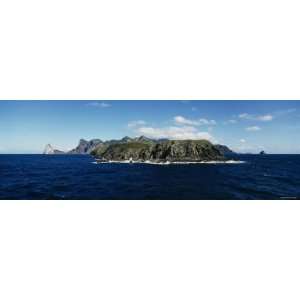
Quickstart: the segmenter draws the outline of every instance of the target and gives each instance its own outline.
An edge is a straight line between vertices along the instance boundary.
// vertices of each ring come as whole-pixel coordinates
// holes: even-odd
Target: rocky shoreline
[[[163,165],[178,165],[199,164],[238,164],[245,163],[244,161],[234,160],[230,160],[210,161],[171,161],[173,162],[167,161],[150,161],[152,160],[142,161],[143,160],[135,161],[125,160],[117,161],[111,160],[107,161],[100,159],[94,159],[96,160],[92,163],[101,164],[142,164]]]

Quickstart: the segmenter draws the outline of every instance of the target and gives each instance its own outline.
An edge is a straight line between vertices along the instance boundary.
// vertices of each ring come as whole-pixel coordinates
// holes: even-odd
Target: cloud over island
[[[161,138],[176,139],[180,140],[189,139],[206,139],[211,141],[215,141],[213,137],[210,133],[206,132],[198,131],[196,127],[190,126],[181,126],[183,127],[175,126],[171,126],[167,127],[160,128],[150,127],[141,127],[137,128],[136,132],[139,134],[144,135],[150,138],[160,139]]]
[[[171,121],[175,124],[171,126],[158,127],[150,126],[146,126],[147,123],[144,120],[132,121],[128,123],[128,128],[134,130],[135,134],[140,135],[144,135],[150,138],[159,139],[167,138],[168,139],[176,139],[181,140],[190,139],[195,140],[202,139],[206,139],[212,142],[217,142],[210,132],[198,129],[197,126],[208,125],[206,126],[216,125],[216,121],[203,118],[195,120],[188,119],[182,116],[177,115]]]
[[[208,120],[204,118],[202,118],[195,120],[188,119],[182,116],[175,116],[174,119],[175,123],[179,125],[191,125],[195,126],[208,125],[216,125],[216,121],[214,120]]]

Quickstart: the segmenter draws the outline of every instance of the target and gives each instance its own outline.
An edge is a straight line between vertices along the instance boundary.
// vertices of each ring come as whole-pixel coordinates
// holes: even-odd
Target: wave
[[[197,162],[193,161],[188,161],[180,162],[182,161],[172,162],[168,161],[164,162],[160,162],[146,161],[131,161],[129,160],[117,161],[109,160],[111,161],[91,162],[94,164],[110,164],[108,163],[117,164],[121,164],[119,163],[128,164],[144,164],[161,165],[165,165],[178,164],[182,165],[191,164],[241,164],[246,162],[244,161],[231,160],[225,161],[201,161]]]
[[[233,160],[230,160],[226,161],[210,161],[194,162],[173,162],[173,164],[238,164],[245,163],[245,161],[237,161]]]

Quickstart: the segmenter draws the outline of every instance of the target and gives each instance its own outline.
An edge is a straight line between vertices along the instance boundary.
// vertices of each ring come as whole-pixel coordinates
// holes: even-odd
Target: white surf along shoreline
[[[170,162],[170,161],[161,162],[157,162],[148,160],[144,161],[124,160],[120,161],[112,160],[104,161],[95,159],[97,160],[92,163],[97,164],[144,164],[163,165],[174,165],[198,164],[240,164],[247,163],[244,161],[231,160],[223,161],[174,161]]]

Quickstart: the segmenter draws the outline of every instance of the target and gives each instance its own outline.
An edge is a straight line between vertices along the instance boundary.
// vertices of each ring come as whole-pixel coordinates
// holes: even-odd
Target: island
[[[92,155],[98,163],[111,162],[135,162],[158,163],[181,163],[188,162],[192,163],[205,162],[224,162],[229,161],[226,155],[234,153],[234,152],[224,145],[213,145],[210,141],[202,139],[200,140],[180,140],[158,139],[153,139],[143,136],[133,138],[126,136],[119,140],[113,140],[103,141],[100,139],[93,139],[89,141],[84,139],[80,139],[78,146],[70,151],[65,152],[54,149],[49,143],[46,147],[44,154],[53,154]]]
[[[90,153],[101,162],[109,161],[110,162],[137,162],[164,163],[187,162],[197,162],[220,161],[225,161],[226,159],[218,149],[213,144],[206,140],[172,140],[155,142],[150,140],[142,140],[138,141],[130,141],[126,143],[116,143],[109,145],[103,145],[99,146]]]

